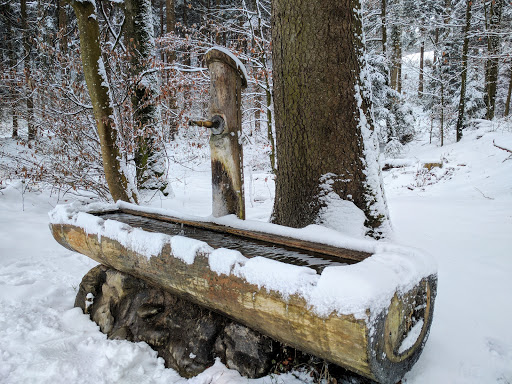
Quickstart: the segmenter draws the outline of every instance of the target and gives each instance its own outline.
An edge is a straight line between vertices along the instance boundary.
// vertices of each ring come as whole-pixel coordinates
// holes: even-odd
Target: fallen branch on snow
[[[502,150],[506,151],[510,153],[512,153],[512,150],[508,149],[507,148],[496,145],[494,139],[493,141],[493,145],[498,148]]]
[[[481,193],[483,197],[490,200],[494,200],[494,198],[486,196],[481,190],[476,187],[474,187],[477,191]]]

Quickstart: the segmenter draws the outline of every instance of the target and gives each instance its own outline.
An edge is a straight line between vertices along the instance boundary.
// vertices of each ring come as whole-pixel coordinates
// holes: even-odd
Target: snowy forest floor
[[[510,123],[499,126],[481,123],[479,128],[466,133],[462,141],[441,147],[428,143],[428,138],[408,144],[402,158],[391,163],[403,166],[387,170],[383,174],[396,242],[420,248],[432,253],[439,265],[439,287],[431,333],[421,358],[403,382],[408,384],[433,383],[512,383],[512,333],[509,328],[512,310],[512,155],[494,145],[512,149],[512,128]],[[171,369],[165,369],[163,362],[146,344],[107,340],[94,323],[72,304],[82,276],[97,263],[84,256],[66,250],[54,241],[48,229],[48,212],[58,202],[47,190],[24,191],[22,182],[13,181],[0,191],[0,383],[173,383],[177,384],[268,383],[294,384],[308,382],[308,376],[297,372],[250,381],[218,363],[195,378],[184,379]],[[205,161],[194,169],[174,164],[171,179],[176,197],[164,200],[153,199],[151,205],[206,216],[211,213],[210,170]],[[267,173],[246,174],[247,219],[268,221],[273,202],[274,188],[272,177]],[[442,162],[444,167],[427,170],[422,163]]]

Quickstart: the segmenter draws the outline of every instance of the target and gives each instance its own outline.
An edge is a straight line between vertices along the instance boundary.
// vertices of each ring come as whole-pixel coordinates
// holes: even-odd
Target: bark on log
[[[380,314],[371,314],[369,308],[367,312],[371,320],[358,319],[351,315],[331,314],[327,317],[320,317],[310,310],[305,299],[297,294],[284,299],[279,293],[261,288],[235,275],[220,275],[210,269],[207,257],[199,252],[193,264],[188,265],[173,255],[168,243],[158,255],[150,258],[126,248],[117,241],[104,236],[100,240],[96,234],[88,234],[80,227],[68,224],[51,224],[52,235],[64,247],[83,254],[105,265],[140,278],[191,301],[228,316],[285,344],[327,360],[381,383],[397,383],[419,358],[429,332],[437,284],[437,275],[430,275],[408,292],[395,294],[389,307]],[[413,339],[407,341],[406,336]]]

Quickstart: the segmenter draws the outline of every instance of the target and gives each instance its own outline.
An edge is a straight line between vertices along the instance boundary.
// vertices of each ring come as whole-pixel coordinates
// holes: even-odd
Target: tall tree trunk
[[[189,111],[191,107],[191,85],[186,84],[184,87],[183,98],[184,96],[184,104],[183,108],[185,111]],[[182,16],[183,22],[183,27],[182,25],[183,30],[182,33],[184,37],[187,34],[188,24],[188,7],[187,0],[184,0]],[[184,47],[183,60],[183,64],[190,67],[191,63],[190,46]]]
[[[268,143],[270,147],[269,160],[272,173],[276,175],[276,146],[273,129],[273,121],[272,110],[273,98],[269,73],[271,70],[269,67],[269,62],[265,46],[263,42],[265,38],[263,27],[262,13],[260,7],[261,6],[259,0],[253,0],[253,6],[257,14],[257,28],[255,31],[255,38],[259,38],[261,42],[258,46],[260,50],[259,55],[259,59],[263,69],[265,84],[264,88],[265,92],[266,107],[267,137]]]
[[[223,32],[217,30],[215,41],[216,45],[221,45],[222,43]],[[220,14],[220,0],[215,0],[216,4],[216,12],[218,18]],[[221,26],[217,26],[218,29]]]
[[[471,22],[471,12],[472,0],[466,0],[466,9],[464,33],[464,38],[462,56],[462,64],[461,81],[460,98],[458,108],[458,115],[456,129],[456,140],[457,142],[461,140],[463,133],[462,133],[465,111],[466,88],[467,78],[468,59],[469,39],[469,33]]]
[[[68,43],[67,34],[66,27],[67,29],[67,24],[66,7],[65,9],[66,4],[65,0],[57,0],[59,6],[58,19],[59,30],[62,36],[61,39],[60,49],[62,54],[67,54],[67,49]]]
[[[440,109],[441,107],[440,114],[440,146],[443,147],[444,143],[444,117],[445,107],[444,86],[444,82],[442,76],[441,77],[441,85],[440,89],[441,95],[441,104]],[[443,70],[441,69],[440,73]]]
[[[395,22],[391,29],[392,54],[391,63],[391,77],[390,86],[395,90],[400,93],[402,85],[401,77],[402,65],[402,44],[401,40],[402,30],[401,26]],[[395,21],[399,22],[398,20]]]
[[[159,7],[160,25],[160,32],[159,36],[163,36],[165,32],[164,25],[165,16],[164,7],[166,0],[160,0],[159,3]]]
[[[175,12],[175,5],[174,0],[165,0],[166,2],[166,32],[168,33],[175,32],[176,19]]]
[[[14,32],[12,27],[11,18],[9,13],[6,18],[6,22],[7,44],[10,74],[9,79],[10,83],[9,86],[10,96],[9,94],[11,108],[12,122],[12,138],[18,138],[18,108],[17,104],[18,94],[17,90],[18,88],[16,84],[17,80],[16,57],[16,53],[15,49],[13,45],[14,37]],[[12,14],[12,9],[10,4],[7,4],[7,12]]]
[[[176,24],[175,1],[173,0],[166,0],[166,33],[176,33]],[[170,136],[173,140],[178,130],[178,124],[176,118],[171,118],[171,120],[169,123],[169,130]],[[169,106],[171,110],[176,112],[176,116],[178,107],[177,102],[176,92],[173,88],[171,91]],[[167,59],[169,63],[175,62],[176,58],[176,53],[173,51],[168,54]]]
[[[381,24],[382,42],[382,52],[385,57],[387,54],[387,26],[386,1],[388,0],[381,0],[381,20],[382,26]]]
[[[11,106],[12,120],[12,137],[13,139],[17,139],[18,137],[18,132],[19,126],[18,121],[17,110],[14,104]]]
[[[437,57],[438,53],[439,35],[439,28],[435,28],[434,37],[434,43],[435,47],[434,48],[433,62],[434,68],[437,64],[438,66],[438,60],[439,58]]]
[[[424,41],[421,42],[420,51],[420,64],[419,77],[418,94],[418,98],[422,98],[424,90],[424,49],[425,45]]]
[[[255,87],[254,90],[255,90],[254,107],[254,131],[258,134],[261,129],[261,106],[263,101],[260,93],[258,87]]]
[[[120,200],[137,202],[135,191],[128,191],[128,179],[122,169],[120,152],[117,143],[117,131],[114,124],[113,117],[112,101],[105,71],[104,63],[101,55],[99,26],[93,0],[69,0],[77,17],[80,39],[80,51],[85,78],[92,105],[101,147],[103,164],[105,175],[110,192],[114,201]]]
[[[273,120],[271,106],[272,108],[272,94],[270,89],[270,85],[268,79],[268,75],[267,72],[265,76],[266,82],[266,91],[265,89],[266,97],[266,109],[267,131],[267,137],[270,147],[269,159],[272,173],[276,175],[276,144],[273,131]]]
[[[512,92],[512,64],[510,68],[509,79],[509,83],[507,97],[506,101],[505,106],[504,116],[508,116],[510,111],[511,98]]]
[[[34,103],[33,98],[34,86],[31,74],[31,47],[28,26],[27,4],[25,0],[21,0],[21,21],[23,37],[24,57],[25,86],[26,108],[27,110],[26,115],[26,119],[28,131],[28,140],[31,141],[36,139],[36,128],[34,124]]]
[[[488,57],[486,64],[486,96],[485,100],[487,109],[486,118],[490,120],[494,118],[498,77],[499,67],[499,56],[501,42],[499,30],[501,22],[503,4],[503,0],[491,0],[490,5],[488,23],[488,35],[487,39]]]
[[[385,235],[389,227],[387,208],[383,194],[370,104],[368,97],[368,84],[360,77],[364,64],[360,4],[358,0],[326,0],[318,3],[308,0],[273,0],[272,5],[272,30],[274,77],[274,98],[277,151],[278,162],[273,222],[294,227],[301,227],[314,223],[329,223],[326,214],[332,206],[330,202],[334,200],[352,207],[351,202],[365,213],[368,234],[378,238]]]
[[[131,100],[133,110],[135,139],[135,151],[134,158],[136,169],[137,186],[141,189],[158,189],[163,192],[167,188],[165,159],[163,157],[162,149],[163,143],[158,140],[159,136],[155,126],[157,119],[157,109],[155,105],[155,101],[158,93],[156,76],[152,73],[144,73],[151,69],[151,59],[154,54],[155,47],[153,33],[151,0],[125,0],[125,30],[129,41],[128,48],[131,60],[131,75],[137,82],[132,93]]]

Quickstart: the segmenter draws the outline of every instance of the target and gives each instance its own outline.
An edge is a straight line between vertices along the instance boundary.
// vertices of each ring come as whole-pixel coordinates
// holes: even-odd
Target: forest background
[[[208,156],[205,130],[187,126],[188,119],[206,116],[209,79],[202,56],[212,46],[221,45],[231,49],[247,67],[250,86],[243,96],[243,139],[246,148],[245,164],[253,170],[269,170],[275,174],[276,165],[270,25],[270,2],[266,0],[216,1],[159,0],[147,1],[102,1],[95,2],[99,34],[96,44],[104,64],[100,74],[109,87],[111,113],[117,136],[121,166],[141,190],[161,190],[166,194],[173,191],[167,181],[168,161],[193,161]],[[512,7],[505,0],[475,1],[432,0],[419,2],[404,0],[380,1],[364,0],[363,5],[363,24],[366,37],[366,55],[371,83],[375,125],[382,151],[389,156],[400,156],[404,145],[414,140],[417,130],[415,108],[420,108],[430,120],[429,140],[442,146],[447,142],[459,141],[466,129],[479,119],[503,118],[509,115],[512,89],[511,23]],[[60,193],[91,192],[103,199],[110,199],[102,164],[100,137],[93,116],[93,104],[88,94],[81,60],[77,17],[66,1],[4,1],[0,2],[0,113],[2,137],[16,139],[17,147],[0,145],[2,179],[23,178],[28,183],[45,183]],[[420,54],[417,67],[406,75],[402,71],[403,57],[413,52]],[[404,76],[417,76],[417,90],[403,89]]]

